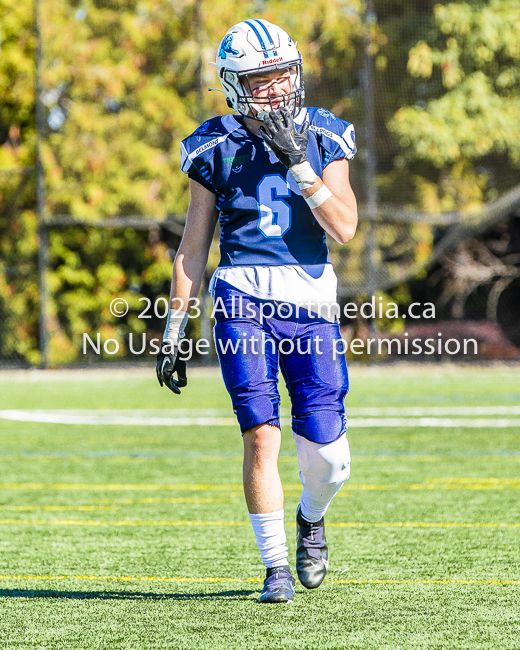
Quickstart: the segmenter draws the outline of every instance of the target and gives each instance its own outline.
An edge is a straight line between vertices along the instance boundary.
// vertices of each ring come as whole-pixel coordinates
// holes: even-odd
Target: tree
[[[487,2],[439,4],[435,6],[432,18],[432,28],[427,38],[418,41],[409,52],[408,73],[425,87],[424,98],[420,105],[401,107],[389,125],[401,145],[403,163],[409,169],[418,168],[420,173],[415,180],[416,186],[423,189],[424,207],[436,211],[478,207],[483,201],[494,198],[502,191],[518,183],[518,169],[520,165],[520,46],[518,35],[520,24],[520,2],[516,0],[491,0]]]
[[[0,0],[0,117],[0,354],[13,362],[24,358],[31,362],[37,362],[37,308],[38,290],[36,273],[37,231],[36,217],[33,210],[35,202],[34,163],[34,150],[35,132],[33,115],[34,101],[33,86],[34,82],[32,57],[33,49],[32,18],[32,4],[28,2],[20,3],[13,0]]]

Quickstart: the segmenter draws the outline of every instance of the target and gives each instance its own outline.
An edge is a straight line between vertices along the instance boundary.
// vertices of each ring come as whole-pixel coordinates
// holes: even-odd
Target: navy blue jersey
[[[324,230],[315,219],[292,175],[259,136],[253,135],[233,114],[214,118],[206,122],[181,143],[182,171],[216,195],[216,205],[220,213],[221,236],[220,243],[221,258],[219,266],[251,266],[308,265],[323,264],[329,261]],[[325,109],[309,108],[301,111],[296,120],[299,131],[307,113],[310,121],[307,157],[316,174],[321,178],[324,167],[335,160],[352,159],[356,151],[353,125],[341,120]]]

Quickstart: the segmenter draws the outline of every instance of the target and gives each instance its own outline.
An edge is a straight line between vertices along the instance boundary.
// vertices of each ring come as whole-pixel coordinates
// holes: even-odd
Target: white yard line
[[[419,417],[430,416],[485,416],[508,415],[520,415],[520,406],[511,406],[449,406],[427,407],[357,407],[347,408],[347,415],[374,416],[415,416]]]
[[[421,428],[425,427],[444,428],[517,428],[520,432],[520,418],[514,419],[499,419],[495,418],[475,419],[430,418],[382,418],[348,418],[349,428],[367,428],[378,427],[383,428],[394,427]]]
[[[384,416],[400,417],[451,416],[486,416],[509,415],[520,415],[520,406],[505,405],[483,406],[443,406],[421,407],[350,407],[346,405],[347,416],[375,417]],[[32,413],[76,415],[80,417],[86,417],[91,415],[102,416],[112,416],[176,418],[181,417],[232,417],[231,404],[228,408],[200,408],[190,409],[186,408],[170,409],[23,409],[23,412]],[[280,416],[290,416],[290,408],[280,408]],[[12,412],[11,408],[3,412]]]
[[[82,412],[65,410],[59,411],[3,410],[0,414],[0,419],[15,421],[66,424],[91,425],[127,425],[150,426],[233,426],[237,424],[236,419],[232,417],[198,416],[188,417],[180,415],[176,417],[165,417],[144,415],[139,411],[130,412],[121,410],[120,415],[116,415],[114,411],[107,412],[86,411]]]
[[[86,410],[22,410],[10,409],[0,411],[0,419],[24,422],[88,425],[175,426],[237,426],[236,419],[232,416],[219,416],[218,413],[230,413],[220,409],[165,411],[150,411],[142,410],[126,411],[108,410],[104,411]],[[405,415],[435,414],[439,411],[443,414],[456,414],[446,409],[432,407],[432,409],[355,409],[347,411],[355,415],[379,415],[379,417],[349,417],[349,427],[354,428],[389,428],[393,427],[420,428],[426,427],[453,428],[520,428],[520,418],[499,418],[459,419],[440,417],[387,417],[394,414]],[[477,407],[468,409],[472,415],[480,415],[482,409],[501,409],[495,414],[517,414],[516,407]],[[281,424],[287,426],[292,423],[289,417],[281,417]],[[484,411],[485,415],[495,413],[494,411]],[[452,407],[453,409],[466,407]]]

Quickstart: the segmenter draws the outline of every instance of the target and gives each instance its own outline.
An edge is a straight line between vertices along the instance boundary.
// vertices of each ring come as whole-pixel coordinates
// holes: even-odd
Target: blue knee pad
[[[320,410],[307,413],[303,415],[293,416],[292,420],[294,433],[312,442],[319,444],[327,444],[333,442],[342,436],[347,431],[347,419],[345,413],[331,410]]]
[[[259,396],[253,397],[249,396],[248,399],[241,404],[237,404],[234,409],[242,433],[251,428],[263,424],[268,424],[280,428],[279,411],[279,405],[275,398],[268,396]]]

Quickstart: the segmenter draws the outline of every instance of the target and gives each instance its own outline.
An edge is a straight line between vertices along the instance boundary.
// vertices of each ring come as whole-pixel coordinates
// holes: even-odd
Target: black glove
[[[173,347],[173,352],[170,352],[171,346],[168,342],[163,341],[161,352],[157,355],[157,363],[156,367],[157,377],[161,387],[165,385],[175,394],[180,395],[181,389],[187,385],[186,366],[186,362],[182,352],[177,345]],[[177,379],[173,376],[176,371]]]
[[[264,119],[264,123],[260,128],[261,136],[277,157],[287,168],[307,160],[306,152],[307,150],[309,121],[306,119],[300,133],[297,132],[291,112],[287,108],[282,106],[280,109],[267,113]]]

